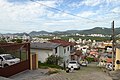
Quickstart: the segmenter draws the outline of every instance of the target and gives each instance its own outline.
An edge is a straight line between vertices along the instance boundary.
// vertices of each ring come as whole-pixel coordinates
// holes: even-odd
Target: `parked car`
[[[85,60],[81,60],[80,63],[81,66],[86,66],[87,67],[88,62]]]
[[[20,62],[20,59],[13,56],[14,55],[8,54],[0,54],[0,67],[3,67],[1,68],[6,67]]]
[[[106,64],[106,69],[108,69],[110,71],[114,69],[114,64],[112,68],[112,62]]]
[[[67,68],[68,66],[69,70],[72,66],[74,69],[78,69],[76,70],[80,69],[80,64],[76,61],[69,61],[68,64]]]

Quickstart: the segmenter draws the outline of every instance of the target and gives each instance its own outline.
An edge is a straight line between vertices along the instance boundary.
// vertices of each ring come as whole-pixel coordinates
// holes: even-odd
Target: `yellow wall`
[[[120,64],[116,64],[116,61],[119,60],[120,60],[120,49],[116,48],[116,53],[115,66],[115,70],[116,70],[120,69]]]
[[[30,54],[30,70],[33,70],[32,63],[33,65],[32,60],[32,55],[34,54]],[[36,70],[38,67],[38,51],[36,51],[35,55],[36,53]]]
[[[30,70],[32,70],[32,54],[30,54]]]
[[[36,70],[38,67],[38,52],[36,55]]]

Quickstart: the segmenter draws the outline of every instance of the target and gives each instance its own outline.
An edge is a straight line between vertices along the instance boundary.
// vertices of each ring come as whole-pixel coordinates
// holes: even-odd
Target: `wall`
[[[38,61],[41,61],[42,63],[45,62],[48,57],[48,56],[53,55],[57,55],[63,58],[63,61],[68,62],[69,59],[70,61],[70,46],[68,46],[66,47],[61,46],[57,47],[57,53],[55,53],[55,49],[51,50],[45,50],[35,49],[31,49],[31,52],[37,52],[38,54]],[[66,50],[64,54],[64,48]],[[68,47],[69,47],[69,51],[68,48]]]
[[[115,70],[116,70],[120,69],[120,64],[116,64],[116,61],[119,60],[120,60],[120,49],[116,48],[116,53],[115,66]]]
[[[43,50],[35,49],[31,49],[32,52],[38,52],[38,61],[41,61],[42,63],[45,62],[48,57],[49,56],[53,54],[53,51],[51,50]]]

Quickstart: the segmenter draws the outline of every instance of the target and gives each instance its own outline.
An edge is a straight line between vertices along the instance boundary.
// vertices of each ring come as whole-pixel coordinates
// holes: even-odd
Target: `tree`
[[[57,64],[62,62],[62,58],[59,56],[52,55],[48,57],[46,63],[48,64],[59,65]]]
[[[6,43],[8,42],[4,39],[6,38],[0,38],[0,42],[2,43]]]
[[[22,43],[22,39],[13,39],[10,41],[18,43]]]

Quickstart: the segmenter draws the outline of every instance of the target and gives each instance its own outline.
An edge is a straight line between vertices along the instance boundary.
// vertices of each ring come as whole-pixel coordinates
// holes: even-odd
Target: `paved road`
[[[20,75],[16,75],[11,77],[12,79],[19,80],[112,80],[107,74],[100,69],[101,68],[96,67],[96,64],[95,63],[91,63],[87,66],[89,67],[81,67],[81,69],[80,70],[76,70],[76,71],[69,73],[64,72],[66,71],[62,71],[59,73],[48,76],[49,75],[42,75],[44,71],[42,70],[43,71],[41,74],[41,70],[35,71],[30,71],[23,73]]]
[[[82,67],[81,70],[76,71],[69,73],[65,73],[67,72],[63,71],[58,74],[53,75],[42,79],[36,79],[39,80],[112,80],[107,74],[100,69],[101,68],[96,67],[96,64],[94,63],[92,63],[87,66],[89,67]]]

